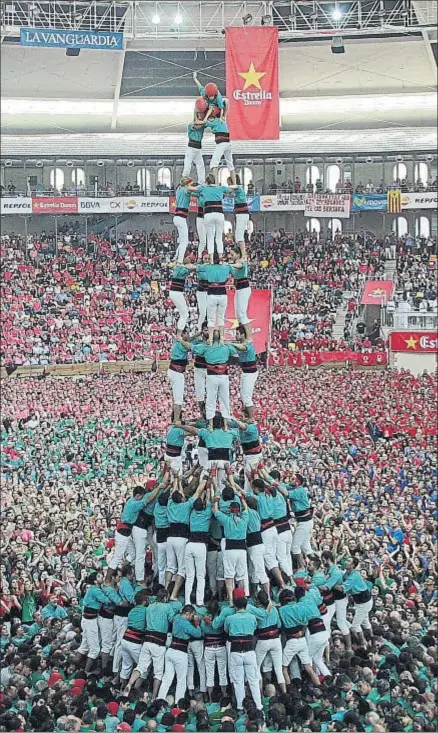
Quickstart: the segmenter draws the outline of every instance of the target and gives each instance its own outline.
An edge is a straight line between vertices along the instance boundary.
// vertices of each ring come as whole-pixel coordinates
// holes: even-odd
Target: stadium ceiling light
[[[152,17],[152,24],[157,25],[160,23],[160,17],[158,13],[155,13]]]
[[[332,19],[336,22],[340,21],[342,19],[343,15],[342,11],[338,8],[335,8],[332,14]]]
[[[176,25],[180,25],[182,22],[182,16],[178,13],[175,17],[175,23]]]

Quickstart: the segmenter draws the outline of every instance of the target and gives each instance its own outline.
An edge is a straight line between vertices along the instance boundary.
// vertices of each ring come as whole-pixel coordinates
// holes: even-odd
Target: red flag
[[[365,282],[361,303],[363,305],[377,305],[384,306],[391,298],[394,285],[393,281],[370,281]]]
[[[256,353],[261,353],[267,350],[269,335],[269,329],[271,317],[271,290],[252,290],[251,296],[248,309],[248,315],[252,329],[253,343]],[[225,322],[225,336],[226,340],[235,340],[235,330],[239,324],[235,317],[234,300],[235,290],[229,290]]]
[[[226,92],[230,105],[227,120],[232,140],[279,140],[279,126],[280,122],[279,109],[278,52],[278,29],[274,27],[227,27],[226,32]]]

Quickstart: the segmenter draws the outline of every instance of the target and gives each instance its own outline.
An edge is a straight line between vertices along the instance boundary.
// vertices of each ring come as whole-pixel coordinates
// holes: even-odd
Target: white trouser
[[[257,468],[259,464],[262,460],[262,452],[257,454],[249,455],[244,455],[243,459],[244,463],[245,478],[244,479],[244,488],[245,492],[251,489],[251,484],[246,474],[246,472],[251,470]]]
[[[234,171],[234,167],[231,144],[230,142],[222,142],[215,145],[215,149],[212,157],[210,163],[210,170],[218,167],[222,157],[225,159],[226,165],[229,171]]]
[[[311,659],[316,672],[321,675],[330,677],[331,673],[326,665],[323,658],[324,652],[329,640],[329,634],[326,630],[313,634],[308,634],[307,637],[308,648]]]
[[[186,692],[187,684],[188,654],[184,652],[176,649],[169,648],[166,652],[165,657],[165,668],[161,686],[158,695],[158,699],[165,699],[175,676],[177,680],[175,695],[175,702],[184,697]]]
[[[206,248],[206,233],[204,219],[203,217],[196,217],[196,226],[198,237],[199,242],[198,247],[198,259],[201,259],[202,255]]]
[[[111,558],[108,563],[108,567],[113,570],[117,569],[119,565],[123,560],[126,554],[128,554],[131,550],[133,557],[135,553],[133,542],[131,535],[127,536],[123,535],[116,531],[115,534],[115,544],[114,551]]]
[[[258,371],[249,373],[242,372],[241,375],[240,386],[241,398],[242,402],[245,407],[253,407],[253,395],[255,387],[256,382],[258,377]]]
[[[390,247],[390,258],[393,260],[397,259],[396,258],[396,245],[391,244]]]
[[[107,654],[111,654],[115,644],[115,637],[114,622],[113,618],[110,619],[99,616],[98,619],[98,625],[100,634],[101,642],[101,652]]]
[[[194,367],[194,383],[196,402],[205,402],[206,396],[206,368],[198,368]]]
[[[122,616],[114,615],[114,624],[115,640],[113,660],[113,673],[117,675],[120,671],[120,667],[122,658],[122,642],[123,636],[127,628],[128,622],[127,616]]]
[[[217,591],[217,581],[223,581],[224,577],[223,556],[222,552],[219,548],[217,551],[207,551],[207,568],[209,587],[213,595],[216,595]]]
[[[189,316],[189,311],[186,299],[184,293],[182,292],[170,290],[169,293],[169,297],[174,304],[179,314],[179,318],[177,324],[177,329],[182,332],[186,327]]]
[[[215,416],[216,410],[216,404],[218,400],[220,412],[223,418],[228,419],[230,416],[230,404],[229,381],[228,375],[207,375],[206,380],[206,417],[208,421]]]
[[[292,541],[292,533],[290,529],[284,532],[278,533],[276,557],[280,568],[286,576],[290,578],[293,574],[291,553]]]
[[[178,475],[182,475],[182,455],[176,456],[169,456],[165,453],[165,461],[169,464],[172,471],[178,471]]]
[[[255,651],[239,652],[230,651],[230,662],[229,666],[230,678],[234,688],[236,700],[236,706],[240,711],[243,707],[243,702],[245,695],[245,679],[249,687],[255,704],[258,710],[262,710],[261,695],[259,681],[259,673]]]
[[[198,330],[200,331],[203,325],[207,318],[207,291],[198,291],[196,294],[197,303],[198,307]]]
[[[220,686],[223,687],[227,686],[228,682],[227,675],[227,655],[226,647],[204,647],[204,656],[206,675],[206,688],[213,688],[214,686],[215,665],[217,665]]]
[[[174,575],[177,574],[182,577],[185,577],[185,550],[187,542],[187,538],[179,537],[171,537],[173,536],[167,538],[166,549],[166,570]]]
[[[122,679],[129,679],[132,671],[136,667],[138,663],[142,647],[142,643],[136,643],[123,639],[121,647],[122,655],[122,667],[120,675]]]
[[[267,655],[271,656],[273,666],[278,683],[284,683],[285,681],[282,668],[282,651],[281,638],[266,640],[261,640],[257,641],[256,647],[255,651],[258,669],[260,670],[263,661]]]
[[[351,628],[351,632],[360,632],[364,629],[371,629],[371,624],[369,618],[369,613],[371,612],[373,605],[372,598],[368,602],[360,604],[355,604],[355,613],[352,621]]]
[[[240,290],[236,289],[234,298],[235,316],[239,323],[243,325],[250,323],[250,320],[247,313],[250,299],[251,295],[251,288],[249,287]]]
[[[268,577],[266,573],[264,560],[265,550],[264,543],[247,548],[248,554],[249,578],[251,583],[255,585],[258,584],[264,584],[268,582]]]
[[[143,583],[145,574],[145,559],[147,540],[147,529],[134,526],[132,530],[132,537],[135,549],[135,573],[136,581]]]
[[[82,637],[81,644],[77,652],[82,655],[86,655],[91,659],[97,659],[101,650],[99,636],[99,632],[98,619],[87,619],[83,617],[81,621]]]
[[[195,662],[198,669],[200,684],[200,692],[206,692],[206,673],[204,657],[204,644],[202,640],[190,641],[188,648],[188,655],[187,686],[190,691],[194,691],[194,680]]]
[[[184,258],[188,245],[189,241],[188,234],[188,228],[187,219],[181,216],[173,216],[173,223],[176,228],[178,232],[178,246],[176,252],[176,259],[178,263],[183,263]]]
[[[147,540],[147,544],[152,552],[152,569],[154,574],[156,574],[157,568],[157,548],[155,538],[155,534],[153,524],[150,524],[146,531]]]
[[[209,469],[208,450],[208,449],[202,446],[198,446],[198,460],[200,467],[207,470]]]
[[[182,406],[184,399],[185,375],[186,374],[169,369],[168,368],[167,373],[172,389],[173,400],[174,404]]]
[[[207,246],[207,251],[211,256],[214,252],[216,247],[217,254],[223,254],[224,250],[223,239],[225,218],[223,212],[211,212],[204,214],[204,221]]]
[[[206,544],[201,542],[192,542],[188,541],[185,550],[185,568],[186,572],[185,589],[185,601],[186,605],[191,603],[190,598],[196,576],[196,606],[203,606],[204,602],[205,581],[206,573],[206,563],[207,551]]]
[[[229,550],[225,549],[223,558],[224,564],[224,575],[225,579],[234,579],[238,582],[244,580],[247,573],[247,555],[245,549],[231,549]]]
[[[348,598],[346,597],[335,601],[336,622],[339,630],[344,635],[348,635],[350,631],[351,624],[347,619]]]
[[[293,535],[292,544],[292,554],[301,554],[309,555],[313,553],[313,550],[311,546],[311,538],[313,530],[313,518],[305,522],[297,522]]]
[[[167,561],[166,549],[167,541],[165,542],[157,543],[157,558],[158,580],[159,584],[163,586],[165,583],[165,576]]]
[[[194,148],[187,145],[184,159],[184,163],[182,176],[186,177],[190,175],[192,166],[194,164],[196,168],[197,176],[197,181],[200,185],[205,183],[205,166],[202,154],[202,149]]]
[[[227,307],[227,294],[221,294],[215,295],[207,294],[207,319],[208,327],[211,328],[216,326],[220,327],[225,325],[225,315]]]
[[[288,668],[297,656],[300,660],[302,665],[310,664],[311,662],[307,641],[305,636],[300,637],[287,640],[283,650],[283,666]]]
[[[335,603],[331,603],[331,604],[327,606],[327,610],[329,618],[328,627],[331,632],[331,623],[333,618],[335,614],[336,608]]]
[[[244,242],[244,234],[247,228],[248,223],[250,218],[249,213],[237,213],[235,216],[235,240],[237,243]]]
[[[141,651],[136,669],[140,672],[140,676],[144,679],[146,679],[149,668],[152,663],[153,667],[153,678],[162,681],[164,670],[166,646],[149,642],[145,642],[142,646]]]
[[[261,533],[262,539],[265,549],[264,561],[267,570],[271,570],[278,567],[277,557],[276,557],[278,537],[276,527],[274,526],[268,528]]]

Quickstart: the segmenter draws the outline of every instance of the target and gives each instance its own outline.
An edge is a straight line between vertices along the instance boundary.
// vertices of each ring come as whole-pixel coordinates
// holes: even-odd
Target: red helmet
[[[218,92],[218,88],[216,84],[212,82],[210,82],[205,85],[205,95],[208,97],[213,97],[217,96]]]
[[[198,97],[195,103],[195,107],[196,111],[203,113],[205,113],[208,109],[208,102],[202,97]]]

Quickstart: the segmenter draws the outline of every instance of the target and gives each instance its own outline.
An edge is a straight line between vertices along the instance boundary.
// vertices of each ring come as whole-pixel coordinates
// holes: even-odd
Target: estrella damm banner
[[[387,196],[387,209],[388,213],[397,214],[401,212],[401,191],[398,189],[388,191]]]

